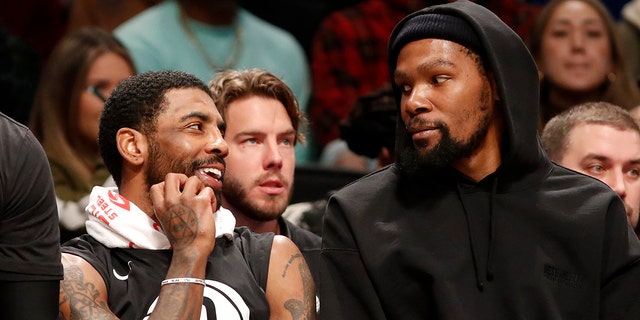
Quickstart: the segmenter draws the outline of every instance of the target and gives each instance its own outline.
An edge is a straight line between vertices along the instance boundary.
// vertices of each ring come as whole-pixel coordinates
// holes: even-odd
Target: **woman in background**
[[[43,70],[31,113],[30,128],[41,143],[47,155],[53,174],[61,231],[62,242],[85,232],[84,222],[87,216],[84,209],[88,202],[88,195],[94,185],[109,185],[113,183],[99,153],[97,141],[100,116],[107,97],[119,82],[135,73],[135,68],[129,55],[120,42],[107,31],[93,26],[77,30],[63,38],[54,50]]]
[[[590,101],[605,101],[629,109],[640,104],[640,91],[627,67],[627,63],[624,59],[620,41],[616,33],[613,19],[602,3],[597,0],[551,0],[538,15],[532,30],[529,35],[529,48],[536,61],[539,70],[541,82],[541,96],[540,121],[542,126],[552,117],[571,106]]]

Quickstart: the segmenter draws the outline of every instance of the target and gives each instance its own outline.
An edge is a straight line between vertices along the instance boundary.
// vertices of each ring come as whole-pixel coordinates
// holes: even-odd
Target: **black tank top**
[[[233,241],[223,238],[217,238],[213,253],[209,256],[206,271],[206,283],[203,301],[202,318],[210,320],[219,319],[233,319],[246,320],[269,319],[269,308],[265,292],[270,254],[273,238],[273,233],[256,234],[243,227],[235,228]],[[147,319],[156,305],[162,280],[164,280],[171,260],[172,251],[168,250],[125,249],[119,248],[109,249],[90,236],[84,235],[67,242],[62,248],[62,252],[76,255],[86,260],[100,273],[107,287],[109,308],[121,319]]]

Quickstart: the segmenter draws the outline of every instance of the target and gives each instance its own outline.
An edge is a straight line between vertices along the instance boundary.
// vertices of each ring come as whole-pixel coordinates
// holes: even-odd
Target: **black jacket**
[[[640,291],[640,243],[627,222],[623,203],[616,194],[600,181],[563,168],[550,162],[540,147],[537,131],[538,101],[538,78],[534,62],[520,38],[487,9],[466,1],[426,8],[412,15],[433,11],[450,12],[465,19],[480,37],[485,51],[485,66],[494,74],[506,121],[502,164],[494,173],[476,183],[451,168],[435,173],[428,179],[406,179],[394,164],[363,178],[335,193],[329,200],[323,230],[322,258],[325,264],[320,283],[323,319],[639,319]],[[390,48],[390,66],[393,73],[399,48]],[[404,146],[403,126],[399,126],[398,150]],[[397,34],[397,26],[390,42]]]

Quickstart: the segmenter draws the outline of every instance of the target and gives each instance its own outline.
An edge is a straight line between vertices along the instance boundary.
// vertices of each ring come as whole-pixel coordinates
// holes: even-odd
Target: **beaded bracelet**
[[[183,283],[190,283],[199,284],[205,286],[206,286],[206,284],[205,280],[194,278],[169,278],[171,279],[166,279],[161,282],[161,286],[168,285],[166,284]]]

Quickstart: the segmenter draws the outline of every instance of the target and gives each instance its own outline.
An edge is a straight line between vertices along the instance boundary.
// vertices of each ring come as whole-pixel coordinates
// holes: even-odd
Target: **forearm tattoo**
[[[196,237],[198,230],[198,220],[195,212],[191,208],[181,204],[176,204],[169,207],[163,216],[163,227],[167,236],[171,241],[173,243],[179,245],[187,245],[192,243]]]
[[[59,303],[61,307],[64,303],[69,303],[70,309],[70,319],[116,319],[113,315],[107,311],[108,307],[104,301],[98,301],[99,293],[94,284],[90,282],[85,282],[83,272],[79,267],[71,265],[64,268],[64,281],[61,282],[60,291],[60,298]],[[66,319],[61,313],[59,319]]]
[[[153,311],[154,314],[158,313],[159,314],[166,315],[169,319],[169,316],[178,317],[183,316],[183,319],[200,319],[200,313],[201,309],[188,308],[188,304],[184,302],[189,300],[188,284],[184,283],[180,284],[173,284],[169,286],[163,286],[161,298],[162,303],[158,303],[157,309]],[[202,296],[197,300],[202,301]],[[202,304],[198,303],[198,307]]]

